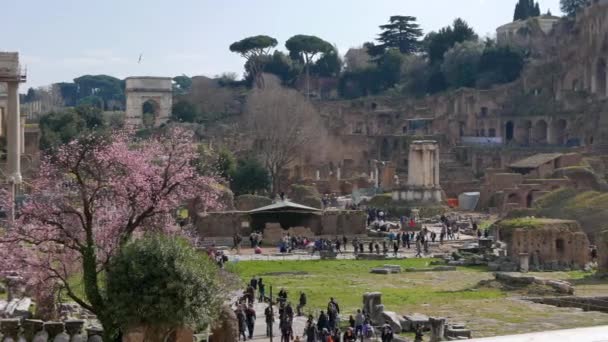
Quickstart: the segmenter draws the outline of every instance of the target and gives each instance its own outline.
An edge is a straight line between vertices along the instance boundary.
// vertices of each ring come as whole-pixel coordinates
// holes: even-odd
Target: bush
[[[107,275],[107,294],[109,311],[112,312],[115,324],[123,329],[140,326],[169,329],[179,327],[188,327],[194,329],[202,329],[213,321],[218,313],[222,300],[216,267],[207,256],[198,252],[183,239],[154,236],[138,240],[127,245],[111,260]]]

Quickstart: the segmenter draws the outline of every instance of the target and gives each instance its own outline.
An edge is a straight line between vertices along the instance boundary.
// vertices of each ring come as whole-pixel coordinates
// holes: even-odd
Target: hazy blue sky
[[[337,46],[343,55],[349,48],[374,39],[379,30],[378,25],[384,24],[394,14],[416,16],[425,33],[448,25],[458,16],[470,23],[480,35],[493,35],[496,27],[511,20],[516,0],[311,0],[303,1],[281,0],[32,0],[5,0],[2,5],[2,30],[0,34],[0,50],[20,52],[22,61],[28,67],[28,82],[25,87],[45,85],[55,82],[68,81],[82,74],[107,74],[122,78],[134,75],[174,76],[180,74],[213,76],[228,71],[242,73],[243,60],[227,49],[231,43],[244,37],[259,34],[271,35],[279,39],[279,48],[284,50],[284,41],[296,33],[317,35]],[[549,9],[555,14],[559,14],[559,0],[540,0],[541,11],[545,13]],[[139,53],[143,54],[142,62],[137,64]]]

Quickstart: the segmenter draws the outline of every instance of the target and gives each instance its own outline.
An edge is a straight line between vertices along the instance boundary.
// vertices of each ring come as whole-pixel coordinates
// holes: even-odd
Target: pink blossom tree
[[[38,175],[28,183],[28,197],[15,224],[0,235],[0,271],[18,271],[39,291],[47,291],[61,286],[72,300],[96,314],[106,329],[111,328],[112,321],[100,276],[117,250],[135,236],[148,232],[162,232],[168,234],[183,234],[175,219],[175,210],[186,201],[197,197],[208,209],[217,206],[218,193],[213,185],[216,179],[199,175],[196,170],[197,148],[189,131],[174,128],[163,134],[137,141],[129,132],[119,132],[110,136],[88,135],[61,147],[54,155],[43,160]],[[75,276],[80,277],[84,292],[82,297],[69,280]]]

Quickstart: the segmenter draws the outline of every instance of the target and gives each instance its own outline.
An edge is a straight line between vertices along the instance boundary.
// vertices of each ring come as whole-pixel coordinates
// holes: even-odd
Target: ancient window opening
[[[561,254],[563,254],[565,250],[565,244],[563,239],[556,239],[555,243],[557,252]]]
[[[596,70],[596,93],[603,97],[606,96],[607,90],[607,68],[606,59],[602,58],[598,60]]]
[[[490,128],[488,132],[488,136],[491,137],[496,137],[496,130],[494,128]]]
[[[488,114],[488,108],[486,107],[481,107],[481,115],[482,117],[486,117]]]
[[[505,135],[506,141],[509,141],[513,140],[514,136],[514,126],[513,122],[510,121],[506,123],[505,131]]]

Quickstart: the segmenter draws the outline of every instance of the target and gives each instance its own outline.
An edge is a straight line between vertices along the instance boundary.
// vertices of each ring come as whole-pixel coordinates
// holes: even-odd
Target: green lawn
[[[230,267],[246,282],[253,276],[261,276],[267,285],[272,285],[275,295],[282,286],[288,290],[290,300],[295,304],[301,290],[308,296],[309,309],[321,310],[325,307],[330,297],[335,297],[346,312],[352,312],[362,306],[362,296],[365,292],[376,291],[381,292],[383,302],[388,310],[400,311],[416,306],[458,301],[498,298],[505,296],[497,289],[473,289],[479,280],[487,279],[490,274],[479,268],[462,268],[457,272],[405,272],[400,274],[382,275],[371,274],[370,269],[387,264],[395,264],[407,268],[419,268],[428,267],[431,259],[407,259],[396,261],[360,261],[346,260],[324,261],[254,261],[240,262]],[[301,273],[303,274],[272,274],[281,272]]]

